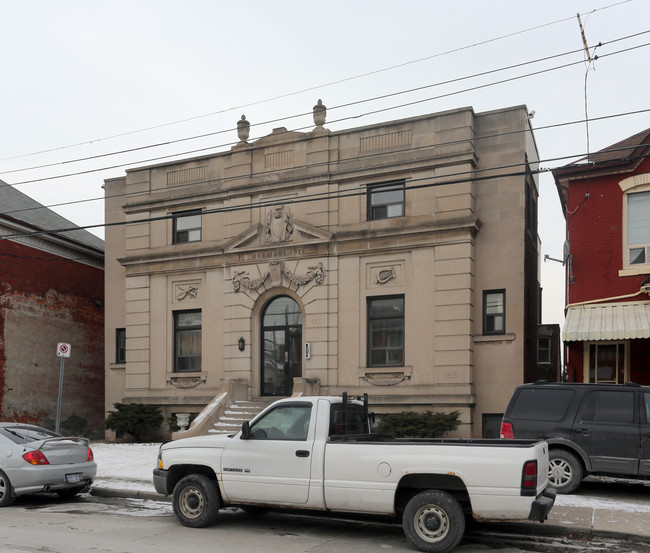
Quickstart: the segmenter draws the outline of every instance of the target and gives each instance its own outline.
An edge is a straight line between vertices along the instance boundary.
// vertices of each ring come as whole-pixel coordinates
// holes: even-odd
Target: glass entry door
[[[262,318],[261,396],[290,396],[293,390],[293,378],[302,376],[302,313],[298,304],[292,298],[282,296],[274,299],[265,307]]]

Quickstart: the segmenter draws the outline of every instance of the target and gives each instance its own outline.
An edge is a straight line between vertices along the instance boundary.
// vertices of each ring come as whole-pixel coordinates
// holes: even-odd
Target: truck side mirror
[[[244,421],[242,425],[242,428],[241,439],[250,439],[251,437],[251,433],[249,421]]]

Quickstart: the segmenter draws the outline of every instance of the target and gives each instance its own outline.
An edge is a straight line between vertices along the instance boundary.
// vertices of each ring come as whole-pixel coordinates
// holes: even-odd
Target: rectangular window
[[[550,347],[551,341],[549,337],[538,337],[537,362],[540,364],[549,364],[551,361],[551,356]]]
[[[200,211],[189,211],[174,214],[173,221],[173,243],[176,244],[201,241],[202,219],[202,215]]]
[[[615,343],[595,344],[593,343],[589,345],[589,383],[617,383],[621,384],[625,383],[625,343]]]
[[[369,367],[404,366],[404,333],[405,329],[404,318],[404,296],[385,296],[383,297],[368,298],[367,302],[368,332],[368,342],[367,363]]]
[[[405,210],[405,180],[399,180],[385,183],[369,185],[367,188],[368,193],[367,196],[367,218],[369,221],[404,216]]]
[[[650,191],[645,192],[631,193],[627,195],[627,237],[628,261],[630,265],[650,264]]]
[[[483,335],[505,334],[505,290],[491,290],[483,292]]]
[[[179,311],[174,313],[174,337],[175,351],[174,355],[175,361],[174,372],[201,372],[202,333],[202,315],[201,310],[193,310],[191,311]]]
[[[590,422],[625,424],[630,424],[634,423],[634,412],[635,394],[631,391],[594,390],[590,392],[579,417],[581,421]]]
[[[124,364],[126,361],[126,328],[117,328],[115,336],[115,363],[120,364]]]

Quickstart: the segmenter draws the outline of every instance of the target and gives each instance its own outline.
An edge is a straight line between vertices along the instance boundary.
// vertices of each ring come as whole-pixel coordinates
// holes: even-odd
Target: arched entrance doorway
[[[262,344],[260,389],[262,396],[290,396],[293,390],[293,378],[302,376],[302,312],[300,306],[291,298],[287,296],[279,296],[272,299],[263,309],[261,320],[261,332]]]

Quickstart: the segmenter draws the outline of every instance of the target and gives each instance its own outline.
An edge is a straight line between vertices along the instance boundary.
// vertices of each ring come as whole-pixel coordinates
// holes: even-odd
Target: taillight
[[[508,422],[503,422],[501,423],[500,434],[500,438],[503,439],[514,439],[514,434],[512,424]]]
[[[87,455],[87,461],[93,461],[94,459],[94,455],[91,448],[88,448]]]
[[[533,460],[525,462],[522,473],[521,494],[523,496],[527,496],[536,495],[537,482],[538,478],[538,466],[536,460]]]
[[[41,451],[36,450],[26,453],[22,456],[24,460],[33,465],[47,465],[50,463],[45,456]]]

